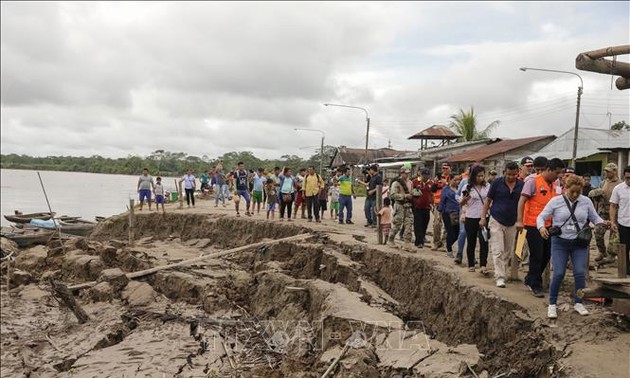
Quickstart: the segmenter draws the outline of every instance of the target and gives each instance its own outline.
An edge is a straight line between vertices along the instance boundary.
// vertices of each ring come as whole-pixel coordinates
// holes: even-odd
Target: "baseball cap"
[[[404,166],[400,168],[400,173],[410,173],[410,169]]]
[[[427,168],[422,168],[421,170],[421,174],[424,175],[430,175],[430,170]]]
[[[563,170],[563,173],[573,173],[573,174],[575,173],[575,169],[572,167],[568,167]]]
[[[490,170],[489,174],[492,175],[497,175],[497,171],[495,170]]]
[[[618,169],[617,165],[614,163],[609,163],[605,166],[604,170],[607,171],[617,171]]]
[[[451,165],[448,161],[446,161],[442,163],[442,168],[447,167],[449,167],[450,169]]]
[[[527,156],[523,158],[522,157],[520,164],[523,165],[532,165],[534,164],[534,160],[531,157]]]

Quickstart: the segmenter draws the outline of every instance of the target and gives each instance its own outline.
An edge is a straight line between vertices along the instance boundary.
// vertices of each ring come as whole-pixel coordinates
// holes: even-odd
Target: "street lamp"
[[[369,115],[367,109],[361,107],[346,105],[341,104],[337,104],[325,103],[324,106],[332,106],[349,108],[358,109],[364,111],[366,115],[366,121],[367,125],[366,134],[365,157],[365,164],[368,164],[368,146],[369,138],[370,120]]]
[[[582,77],[578,74],[573,72],[557,70],[536,68],[525,67],[521,67],[520,70],[523,71],[531,70],[548,72],[561,73],[568,74],[576,76],[580,79],[580,86],[578,87],[577,98],[577,105],[575,122],[574,133],[573,149],[572,154],[572,166],[575,170],[576,168],[577,146],[578,142],[578,138],[579,116],[580,110],[581,96],[583,92],[583,82]]]
[[[322,134],[321,142],[320,157],[320,166],[319,173],[321,177],[322,175],[323,168],[324,154],[324,146],[325,132],[321,130],[315,129],[306,129],[296,128],[293,130],[298,131],[305,131],[318,132]]]

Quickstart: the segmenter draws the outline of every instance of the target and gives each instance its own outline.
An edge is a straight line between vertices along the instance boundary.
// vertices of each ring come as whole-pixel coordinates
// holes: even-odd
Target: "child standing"
[[[338,218],[339,203],[340,191],[339,186],[339,182],[337,178],[336,177],[333,181],[333,186],[329,189],[329,194],[331,198],[330,210],[331,218],[332,219]],[[333,210],[334,212],[334,218],[333,217]]]
[[[164,205],[165,201],[164,194],[164,190],[163,186],[161,182],[161,177],[157,177],[155,186],[154,187],[154,191],[156,207],[156,210],[159,211],[159,207],[161,203],[161,205],[163,213],[165,213],[165,209]]]
[[[269,180],[265,182],[265,190],[267,197],[267,205],[268,203],[267,212],[267,219],[269,219],[271,213],[271,219],[274,220],[275,218],[275,208],[278,201],[276,188],[273,180]]]
[[[390,234],[392,219],[392,213],[391,202],[390,198],[383,198],[383,207],[378,213],[378,215],[381,219],[381,227],[384,239],[382,244],[386,244]]]
[[[326,180],[324,186],[320,191],[318,195],[319,202],[319,206],[321,211],[321,214],[320,219],[324,220],[324,216],[327,210],[328,194],[330,186],[328,180]]]

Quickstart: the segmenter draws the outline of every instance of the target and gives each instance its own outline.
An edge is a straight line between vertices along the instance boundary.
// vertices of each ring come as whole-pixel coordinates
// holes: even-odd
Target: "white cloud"
[[[2,153],[123,156],[163,149],[213,157],[234,150],[250,150],[268,159],[286,154],[310,155],[314,151],[298,147],[319,145],[318,133],[295,133],[294,127],[324,129],[328,144],[362,147],[365,142],[365,116],[357,110],[322,107],[323,102],[339,102],[368,108],[372,122],[370,147],[384,147],[390,138],[395,148],[416,149],[418,144],[405,138],[430,125],[448,122],[448,118],[457,108],[475,107],[482,125],[496,119],[504,121],[497,134],[516,137],[548,132],[551,125],[565,129],[572,126],[576,82],[573,78],[518,71],[519,66],[543,67],[574,71],[574,57],[580,52],[613,44],[627,43],[628,20],[618,8],[628,10],[628,3],[568,3],[564,5],[533,3],[171,3],[2,3],[1,29]],[[627,118],[628,110],[618,106],[628,99],[628,92],[609,91],[609,76],[581,72],[585,80],[584,103],[585,123],[601,124],[602,113],[613,112],[613,120]]]

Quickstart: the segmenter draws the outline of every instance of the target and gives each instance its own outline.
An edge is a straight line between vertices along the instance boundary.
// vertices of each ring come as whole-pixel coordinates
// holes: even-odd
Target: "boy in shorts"
[[[276,188],[273,180],[268,180],[265,184],[265,190],[267,197],[267,219],[269,219],[271,213],[271,219],[274,220],[275,216],[275,208],[278,201]]]
[[[159,211],[159,207],[161,203],[161,205],[163,213],[165,213],[165,209],[164,202],[165,204],[164,190],[163,186],[161,182],[161,177],[157,177],[156,182],[154,187],[154,191],[156,207],[156,211]]]
[[[340,194],[339,189],[339,182],[337,178],[336,177],[333,181],[333,186],[329,189],[329,194],[331,198],[330,209],[331,219],[337,219],[336,218],[338,217],[339,205],[339,198]],[[334,213],[334,218],[333,217],[333,211]]]
[[[324,220],[324,216],[327,210],[328,194],[330,185],[328,180],[325,180],[324,188],[320,189],[320,191],[318,195],[319,205],[321,213],[320,219]]]

